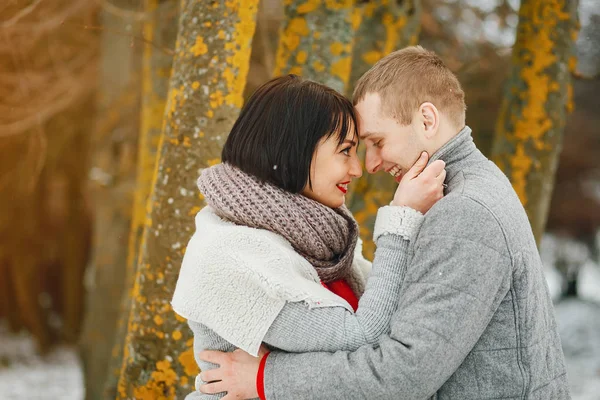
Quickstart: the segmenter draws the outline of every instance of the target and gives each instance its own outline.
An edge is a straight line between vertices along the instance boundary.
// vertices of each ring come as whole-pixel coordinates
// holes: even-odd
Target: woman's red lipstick
[[[347,193],[347,189],[343,187],[339,186],[340,185],[346,185],[350,183],[350,181],[346,181],[348,182],[343,182],[336,185],[337,188],[345,194]]]

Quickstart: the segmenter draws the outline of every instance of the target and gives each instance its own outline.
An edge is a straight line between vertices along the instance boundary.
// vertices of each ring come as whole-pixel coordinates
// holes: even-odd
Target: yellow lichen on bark
[[[141,245],[142,235],[145,226],[152,227],[152,221],[150,217],[151,204],[148,202],[157,165],[156,161],[160,140],[172,61],[173,56],[162,48],[171,50],[175,48],[177,12],[177,0],[164,1],[159,5],[157,0],[145,0],[144,5],[145,11],[152,17],[145,21],[143,27],[143,34],[148,43],[143,50],[142,73],[142,104],[138,150],[137,176],[129,244],[126,275],[127,291],[123,300],[122,311],[111,362],[111,372],[105,386],[106,397],[115,398],[119,379],[124,361],[129,359],[129,351],[125,344],[125,337],[127,332],[130,308],[134,294],[135,273]],[[132,329],[137,329],[138,324],[134,324]],[[123,385],[119,390],[124,393]]]
[[[401,2],[394,0],[376,0],[365,3],[356,9],[355,23],[360,22],[357,27],[357,31],[353,54],[351,82],[347,92],[350,96],[356,80],[382,57],[394,51],[407,46],[416,44],[420,27],[420,19],[421,9],[420,0],[413,0]]]
[[[538,241],[543,231],[559,152],[567,113],[572,107],[571,95],[570,70],[574,64],[573,48],[578,26],[575,2],[556,0],[542,2],[529,0],[521,3],[517,36],[512,58],[513,67],[510,75],[496,128],[496,135],[491,157],[507,174],[528,214]]]
[[[275,63],[274,75],[295,74],[323,83],[339,91],[343,92],[349,80],[353,39],[354,35],[353,20],[355,16],[352,0],[329,0],[325,1],[315,0],[291,1],[285,3],[285,19],[282,26]]]
[[[219,162],[222,146],[242,104],[242,95],[247,75],[258,0],[214,2],[212,7],[206,7],[203,2],[184,0],[181,6],[177,44],[158,157],[149,204],[151,225],[145,226],[141,245],[126,344],[128,355],[123,364],[119,388],[119,398],[181,398],[190,391],[198,370],[191,345],[192,336],[185,320],[171,311],[170,302],[186,245],[193,232],[193,214],[205,205],[195,186],[198,170]],[[202,40],[198,40],[198,25],[202,26]]]
[[[203,38],[204,37],[198,36],[196,36],[196,41],[194,45],[191,49],[192,53],[196,56],[205,55],[208,50],[208,46],[204,43]]]

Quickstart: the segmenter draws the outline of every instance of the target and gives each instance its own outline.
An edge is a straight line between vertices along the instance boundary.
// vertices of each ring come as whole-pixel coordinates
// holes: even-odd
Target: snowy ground
[[[558,304],[556,308],[561,338],[567,363],[568,375],[573,397],[576,400],[596,400],[600,398],[600,307],[598,303],[579,300],[567,300]]]
[[[27,399],[82,400],[84,392],[81,365],[75,349],[71,347],[59,347],[43,357],[36,354],[32,341],[27,335],[10,335],[4,324],[0,320],[0,400]],[[600,267],[589,262],[585,262],[579,276],[579,292],[581,299],[562,300],[556,303],[556,313],[566,359],[570,383],[574,400],[598,400],[600,396]],[[546,273],[553,297],[558,298],[561,277],[554,269],[549,269]],[[543,249],[556,244],[548,241],[542,245],[542,257],[551,265],[548,259],[551,255]]]
[[[48,399],[65,400],[78,400],[83,399],[84,390],[81,365],[75,349],[71,347],[58,347],[43,357],[36,354],[33,342],[27,334],[13,335],[8,333],[6,325],[0,321],[0,399],[5,400],[21,399],[34,400]]]

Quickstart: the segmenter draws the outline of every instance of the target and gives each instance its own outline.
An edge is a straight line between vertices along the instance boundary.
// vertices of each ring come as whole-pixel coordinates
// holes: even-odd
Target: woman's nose
[[[362,176],[362,166],[359,158],[358,159],[358,156],[354,157],[352,165],[350,171],[350,175],[353,177],[358,178]]]

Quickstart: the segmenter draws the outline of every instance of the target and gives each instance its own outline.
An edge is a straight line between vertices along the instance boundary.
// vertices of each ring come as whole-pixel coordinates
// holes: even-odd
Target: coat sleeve
[[[511,265],[502,231],[489,211],[474,201],[459,197],[436,204],[427,215],[415,244],[415,249],[402,286],[398,308],[391,320],[391,330],[375,345],[367,344],[352,352],[290,354],[272,351],[265,365],[265,392],[268,399],[299,399],[392,398],[423,399],[431,397],[457,369],[479,339],[510,287]],[[404,248],[396,247],[395,251],[404,252]]]
[[[287,302],[267,332],[263,341],[271,347],[290,352],[296,352],[354,350],[367,343],[376,343],[379,337],[389,331],[390,318],[396,310],[403,272],[406,268],[409,240],[399,237],[387,237],[380,239],[380,246],[377,251],[371,275],[367,283],[364,294],[360,299],[357,311],[354,313],[341,306],[337,307],[309,308],[305,302]],[[403,251],[393,251],[399,247]]]
[[[188,321],[188,324],[193,333],[194,340],[193,345],[195,360],[201,371],[217,368],[217,365],[204,361],[198,358],[199,353],[205,350],[215,350],[229,352],[235,350],[234,346],[229,343],[218,335],[213,331],[204,325],[192,321]],[[199,374],[195,381],[195,390],[187,396],[185,400],[214,400],[222,398],[227,393],[211,394],[206,394],[202,393],[198,390],[199,386],[205,383],[201,380]]]
[[[393,229],[401,235],[387,235],[388,225],[377,222],[374,232],[375,237],[381,236],[370,276],[355,313],[341,307],[309,308],[304,302],[288,302],[271,325],[263,341],[272,347],[289,352],[355,350],[364,344],[376,343],[379,337],[389,331],[390,319],[396,309],[401,285],[407,267],[410,241],[415,237],[424,218],[422,214],[405,207],[387,207],[377,218],[378,222],[382,218],[388,220],[393,214],[395,226]]]

